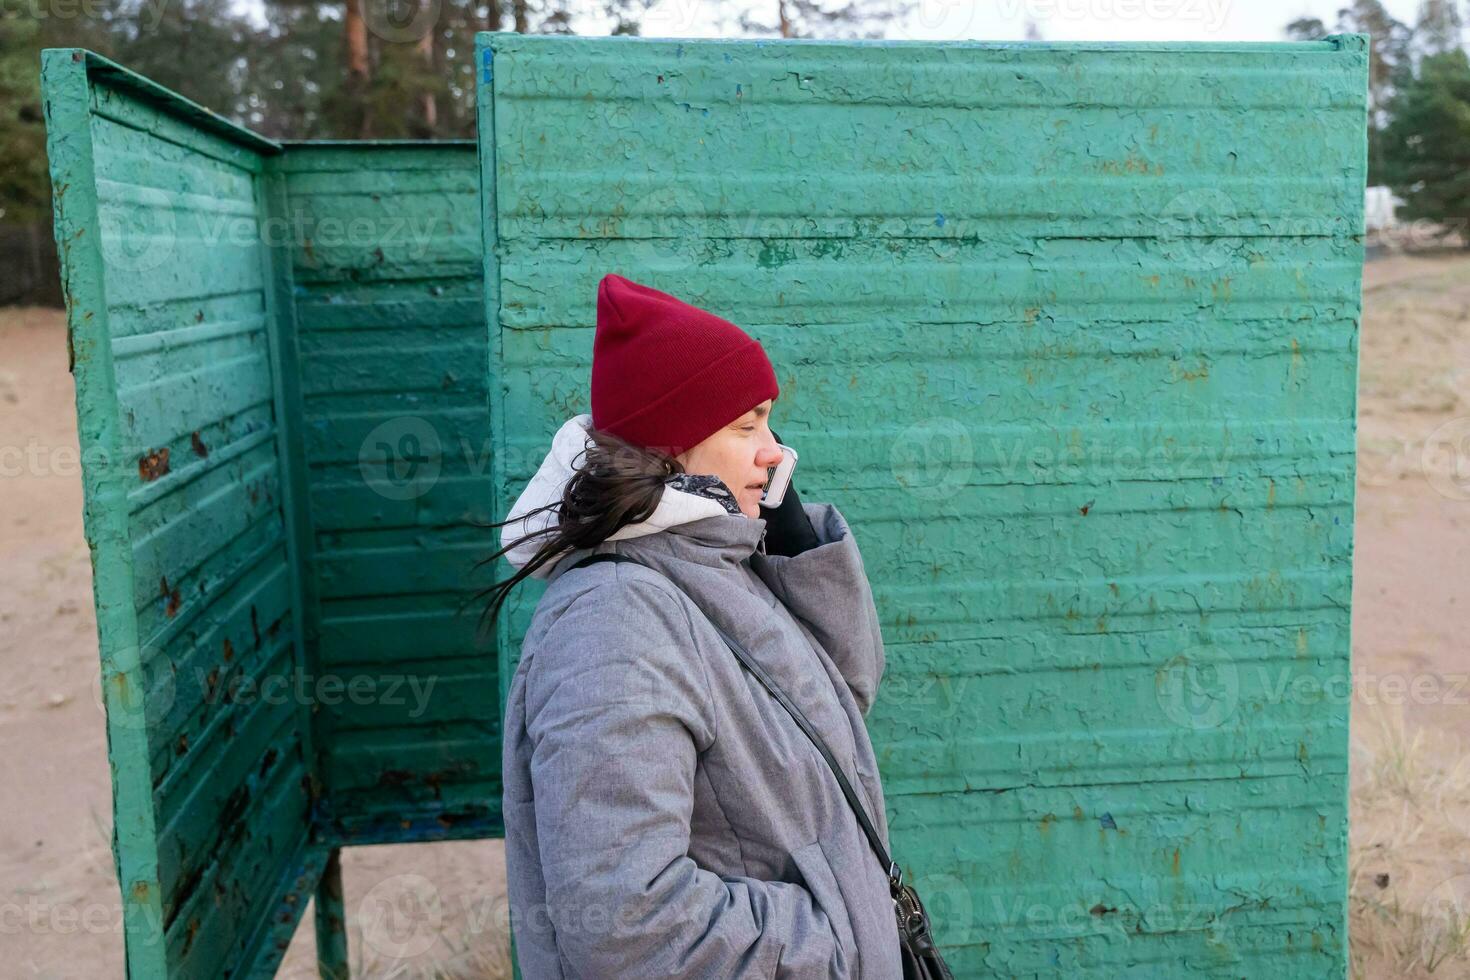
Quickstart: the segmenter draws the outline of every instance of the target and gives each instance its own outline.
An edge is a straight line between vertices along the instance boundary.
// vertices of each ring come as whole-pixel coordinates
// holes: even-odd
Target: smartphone
[[[787,488],[790,484],[793,472],[799,456],[793,448],[777,443],[783,454],[782,462],[768,470],[770,476],[765,490],[760,501],[760,506],[774,509],[780,506]]]

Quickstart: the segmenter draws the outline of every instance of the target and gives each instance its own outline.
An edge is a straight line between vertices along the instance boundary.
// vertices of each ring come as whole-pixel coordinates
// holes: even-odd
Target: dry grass
[[[1399,710],[1354,704],[1349,894],[1351,971],[1355,980],[1440,980],[1470,976],[1470,763],[1457,739],[1441,731],[1421,728],[1410,732]]]
[[[513,972],[508,948],[497,946],[486,947],[482,941],[468,935],[456,942],[441,937],[450,947],[459,947],[447,957],[428,963],[414,964],[406,961],[369,956],[363,968],[354,970],[351,975],[355,978],[373,978],[377,980],[510,980]]]
[[[382,928],[365,922],[348,907],[349,971],[343,979],[362,980],[511,980],[512,968],[508,939],[501,927],[486,932],[474,930],[466,923],[444,923],[432,937],[431,949],[405,956],[396,952],[409,952],[412,946],[396,951],[391,948],[395,943],[412,942],[412,935],[390,929],[396,940],[385,945],[377,944],[369,934]],[[280,980],[317,980],[313,929],[314,911],[309,904],[293,943],[292,953],[277,975]]]
[[[502,845],[499,841],[476,840],[344,848],[341,856],[350,976],[356,980],[506,980],[512,976]],[[313,906],[308,906],[278,976],[283,980],[317,980]]]

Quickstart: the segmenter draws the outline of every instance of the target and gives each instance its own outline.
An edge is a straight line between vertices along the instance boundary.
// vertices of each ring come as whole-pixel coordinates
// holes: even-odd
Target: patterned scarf
[[[666,480],[666,484],[680,490],[718,501],[733,516],[745,516],[733,494],[718,476],[710,475],[699,475],[679,473]]]

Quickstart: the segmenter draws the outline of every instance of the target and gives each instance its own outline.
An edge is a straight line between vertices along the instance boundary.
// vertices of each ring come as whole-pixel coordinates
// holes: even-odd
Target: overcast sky
[[[1046,40],[1171,41],[1281,41],[1283,25],[1300,16],[1317,16],[1330,26],[1346,0],[917,0],[915,12],[903,25],[889,24],[886,35],[894,39],[967,40],[1022,40],[1028,20],[1034,22]],[[659,0],[642,20],[644,37],[701,37],[736,36],[740,32],[718,20],[717,13],[735,11],[736,4],[706,0]],[[571,0],[577,30],[582,33],[606,33],[610,23],[598,14],[601,4],[595,0]],[[1411,24],[1415,21],[1419,0],[1383,0],[1392,16]],[[774,20],[775,0],[745,1],[766,22]],[[235,0],[244,10],[259,11],[258,0]]]

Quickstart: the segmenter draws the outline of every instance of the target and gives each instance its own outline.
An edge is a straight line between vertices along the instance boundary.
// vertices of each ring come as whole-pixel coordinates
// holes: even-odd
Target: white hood
[[[502,527],[500,540],[502,548],[519,538],[555,527],[560,519],[556,509],[529,514],[540,507],[561,501],[565,487],[575,473],[575,465],[583,462],[580,455],[593,445],[586,432],[593,422],[590,414],[581,414],[569,419],[555,435],[549,452],[507,516],[508,523]],[[730,516],[728,511],[716,500],[666,486],[657,508],[647,520],[621,528],[606,540],[620,540],[648,535],[682,524],[714,516]],[[510,548],[505,557],[518,569],[527,565],[549,536],[539,535]],[[531,573],[534,578],[547,578],[557,563],[553,559]]]

